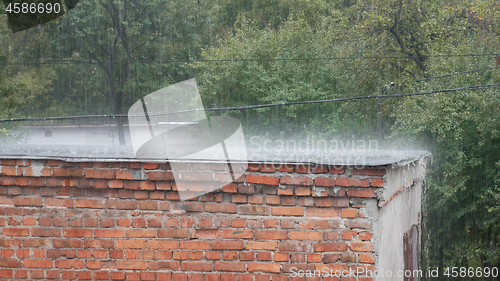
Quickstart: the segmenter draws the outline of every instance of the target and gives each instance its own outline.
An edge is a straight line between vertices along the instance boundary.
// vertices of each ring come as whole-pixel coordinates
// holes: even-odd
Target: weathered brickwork
[[[368,277],[349,278],[323,277],[290,277],[291,267],[303,270],[320,270],[324,267],[342,270],[362,268],[373,270],[375,262],[373,246],[372,223],[363,213],[363,200],[377,200],[377,190],[384,185],[385,168],[371,168],[358,170],[347,167],[249,164],[247,173],[234,183],[224,186],[221,191],[204,195],[189,201],[180,201],[169,164],[109,162],[72,163],[52,160],[40,161],[37,167],[29,160],[1,160],[0,175],[0,274],[1,279],[94,280],[253,281],[316,280],[369,281]],[[203,177],[217,178],[217,165],[223,168],[228,165],[187,163],[194,170],[206,171]]]

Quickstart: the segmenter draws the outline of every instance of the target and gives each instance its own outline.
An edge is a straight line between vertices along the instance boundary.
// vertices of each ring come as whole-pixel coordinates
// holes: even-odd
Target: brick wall
[[[364,216],[362,200],[377,200],[377,190],[384,185],[385,168],[367,168],[358,170],[346,167],[249,164],[247,173],[236,182],[225,186],[221,191],[204,195],[189,201],[179,201],[179,196],[168,164],[109,162],[90,162],[72,163],[59,161],[1,160],[0,181],[0,279],[128,280],[220,281],[309,280],[353,280],[368,281],[372,278],[291,278],[291,270],[321,270],[326,267],[336,270],[356,269],[362,267],[373,270],[376,258],[373,248],[372,221]],[[206,164],[190,163],[192,170],[203,169]]]

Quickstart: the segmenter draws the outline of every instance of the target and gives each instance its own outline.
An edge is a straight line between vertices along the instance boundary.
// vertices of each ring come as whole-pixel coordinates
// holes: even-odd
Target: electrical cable
[[[114,61],[111,63],[131,63],[135,64],[139,63],[143,63],[147,64],[156,63],[164,64],[169,63],[183,63],[206,62],[241,62],[264,61],[304,61],[327,60],[352,60],[375,59],[411,59],[407,56],[371,56],[367,57],[347,57],[303,58],[277,58],[247,59],[202,59],[180,60],[137,61]],[[61,60],[63,61],[35,62],[0,63],[0,65],[38,65],[67,64],[99,64],[95,61],[67,61]],[[435,55],[428,55],[422,57],[468,57],[491,56],[500,56],[500,53],[492,53],[490,54],[457,54]],[[104,61],[103,64],[109,64],[111,61]]]
[[[417,82],[421,82],[435,79],[449,77],[456,76],[460,75],[473,73],[483,71],[491,70],[500,68],[500,66],[497,66],[493,67],[485,68],[473,70],[463,72],[455,73],[439,76],[432,77],[414,80],[410,81],[400,82],[395,82],[395,85],[400,85]]]
[[[367,96],[349,97],[324,100],[304,101],[268,104],[219,108],[196,109],[179,111],[170,113],[149,113],[149,116],[171,115],[199,111],[231,111],[253,109],[266,108],[280,106],[325,103],[344,101],[361,100],[379,98],[383,98],[406,97],[427,95],[466,90],[474,90],[478,89],[500,87],[500,83],[498,84],[494,84],[476,85],[449,89],[410,93],[398,94],[391,94],[372,96],[374,95]],[[87,115],[75,116],[53,117],[29,118],[22,118],[0,119],[0,122],[29,121],[44,121],[65,120],[72,119],[95,118],[120,118],[129,117],[128,115],[122,114],[118,114],[116,115]]]

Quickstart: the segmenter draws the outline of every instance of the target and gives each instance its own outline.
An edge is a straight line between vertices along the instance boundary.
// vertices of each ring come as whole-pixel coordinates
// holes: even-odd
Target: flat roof
[[[195,135],[199,140],[194,141],[189,136],[169,142],[157,137],[155,142],[150,142],[140,149],[134,148],[129,126],[124,127],[125,144],[120,146],[115,124],[86,124],[82,125],[68,124],[53,124],[46,126],[42,125],[24,126],[24,130],[19,130],[17,137],[0,144],[0,158],[7,159],[55,159],[73,162],[95,161],[112,162],[120,161],[159,162],[175,161],[206,162],[219,162],[223,161],[244,162],[306,164],[312,164],[336,166],[402,166],[430,155],[428,151],[412,150],[403,151],[399,150],[379,149],[376,140],[347,140],[343,141],[333,138],[313,138],[307,135],[301,139],[266,138],[259,136],[228,135],[220,136],[225,132],[211,136]],[[147,132],[139,132],[141,137],[148,139]],[[181,131],[172,135],[183,135]],[[231,123],[226,122],[224,126],[228,127]]]
[[[310,164],[344,166],[381,166],[392,165],[393,167],[406,165],[417,160],[430,156],[430,152],[411,150],[407,151],[379,149],[365,150],[318,150],[296,151],[289,150],[273,151],[251,148],[247,148],[244,156],[244,149],[240,149],[241,153],[233,151],[230,158],[231,162],[243,162],[305,164]],[[202,155],[196,158],[186,157],[181,159],[137,158],[130,146],[109,146],[51,145],[34,145],[9,144],[0,146],[0,159],[54,159],[75,162],[97,161],[104,162],[158,162],[177,161],[200,162],[217,162],[224,161],[224,159],[216,159]]]

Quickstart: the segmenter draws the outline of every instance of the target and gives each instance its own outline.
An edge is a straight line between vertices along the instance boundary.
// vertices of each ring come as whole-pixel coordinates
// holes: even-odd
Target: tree
[[[205,28],[203,24],[204,15],[198,16],[204,11],[203,7],[190,0],[173,2],[164,0],[140,1],[118,0],[100,0],[98,1],[83,1],[74,9],[50,26],[55,49],[51,54],[57,54],[58,59],[69,62],[70,66],[61,67],[59,76],[72,75],[79,77],[70,85],[61,85],[76,99],[82,100],[84,91],[91,93],[99,105],[111,105],[110,112],[102,109],[100,114],[124,114],[130,105],[141,97],[182,78],[190,78],[180,64],[168,63],[173,60],[188,59],[190,55],[196,54],[201,41],[207,37],[196,36],[199,30]],[[125,143],[123,126],[125,119],[117,118],[120,145]],[[70,77],[60,82],[72,81]],[[72,104],[67,99],[64,104]]]
[[[7,18],[3,10],[0,14],[0,119],[22,117],[21,110],[38,96],[45,94],[52,89],[52,83],[56,73],[48,67],[40,66],[23,65],[18,61],[22,61],[19,56],[19,46],[24,39],[22,34],[13,35],[7,26]],[[12,124],[0,123],[0,140],[7,138],[11,130],[17,124]],[[31,43],[23,43],[27,46]]]

